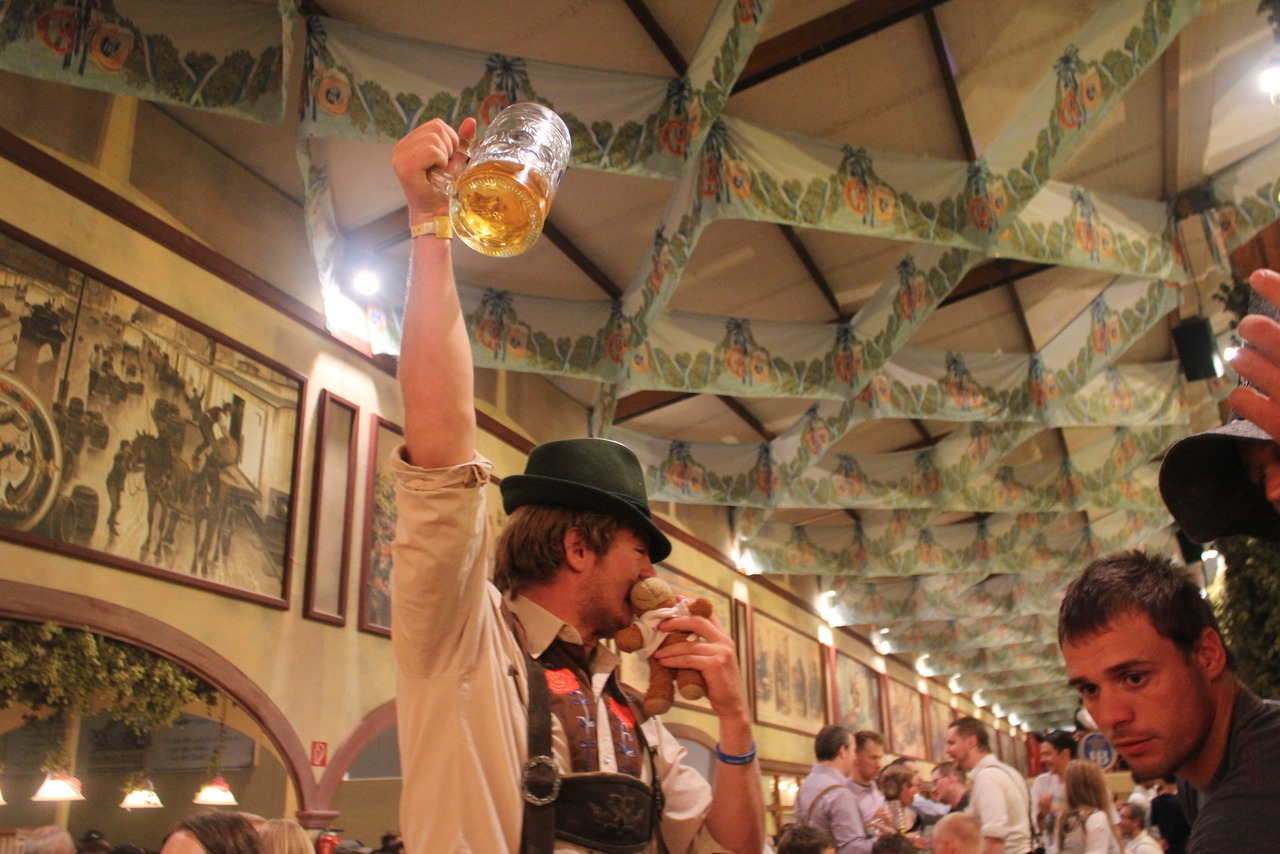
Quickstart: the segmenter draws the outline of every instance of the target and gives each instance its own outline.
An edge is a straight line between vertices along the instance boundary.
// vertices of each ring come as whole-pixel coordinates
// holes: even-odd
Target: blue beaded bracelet
[[[740,755],[733,755],[724,753],[720,748],[720,746],[717,742],[715,750],[718,761],[725,764],[738,766],[747,765],[754,761],[757,755],[757,748],[754,742],[751,749],[748,753]]]

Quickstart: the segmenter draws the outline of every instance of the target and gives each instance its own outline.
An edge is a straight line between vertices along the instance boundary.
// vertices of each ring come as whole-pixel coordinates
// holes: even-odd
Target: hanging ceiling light
[[[229,786],[220,774],[221,755],[226,742],[226,719],[229,703],[224,696],[220,718],[217,741],[209,762],[208,775],[209,779],[199,791],[193,799],[193,803],[200,805],[219,806],[234,806],[238,804]]]
[[[154,784],[150,780],[146,780],[130,790],[124,797],[119,806],[127,810],[140,809],[160,808],[164,806],[154,789]]]
[[[193,800],[194,804],[213,806],[236,806],[238,803],[226,781],[221,777],[213,777],[202,787]]]
[[[51,802],[80,801],[85,799],[81,792],[81,783],[79,779],[71,775],[51,772],[46,774],[45,780],[31,800],[38,802]]]

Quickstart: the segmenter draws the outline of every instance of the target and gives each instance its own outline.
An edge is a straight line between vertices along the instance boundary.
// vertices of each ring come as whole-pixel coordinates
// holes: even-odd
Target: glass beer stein
[[[491,256],[510,257],[528,250],[540,236],[544,222],[571,153],[570,131],[557,114],[541,104],[521,101],[502,110],[489,126],[485,134],[471,149],[469,163],[450,185],[450,219],[455,234],[472,249]]]

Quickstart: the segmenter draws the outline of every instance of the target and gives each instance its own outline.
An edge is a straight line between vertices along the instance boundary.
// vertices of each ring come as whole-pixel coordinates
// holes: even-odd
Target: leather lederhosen
[[[528,760],[522,773],[522,792],[525,802],[521,854],[550,854],[556,839],[609,854],[634,854],[649,846],[657,831],[664,806],[655,755],[637,724],[637,705],[617,684],[612,674],[604,686],[619,773],[600,771],[594,733],[596,700],[582,684],[589,671],[580,649],[557,640],[538,659],[528,658],[529,710]],[[553,757],[551,739],[551,715],[559,718],[570,746],[571,773],[560,774]],[[640,769],[647,753],[653,785],[641,781]]]

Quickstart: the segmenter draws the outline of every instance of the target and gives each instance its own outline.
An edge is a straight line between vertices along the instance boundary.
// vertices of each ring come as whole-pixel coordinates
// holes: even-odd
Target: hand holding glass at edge
[[[571,144],[568,128],[554,111],[534,102],[520,102],[503,109],[489,126],[483,138],[470,145],[470,161],[456,173],[441,170],[428,173],[428,180],[449,197],[449,217],[454,234],[473,250],[499,258],[521,254],[533,245],[541,234],[547,214],[570,156]],[[459,146],[465,149],[471,141],[463,137]]]

